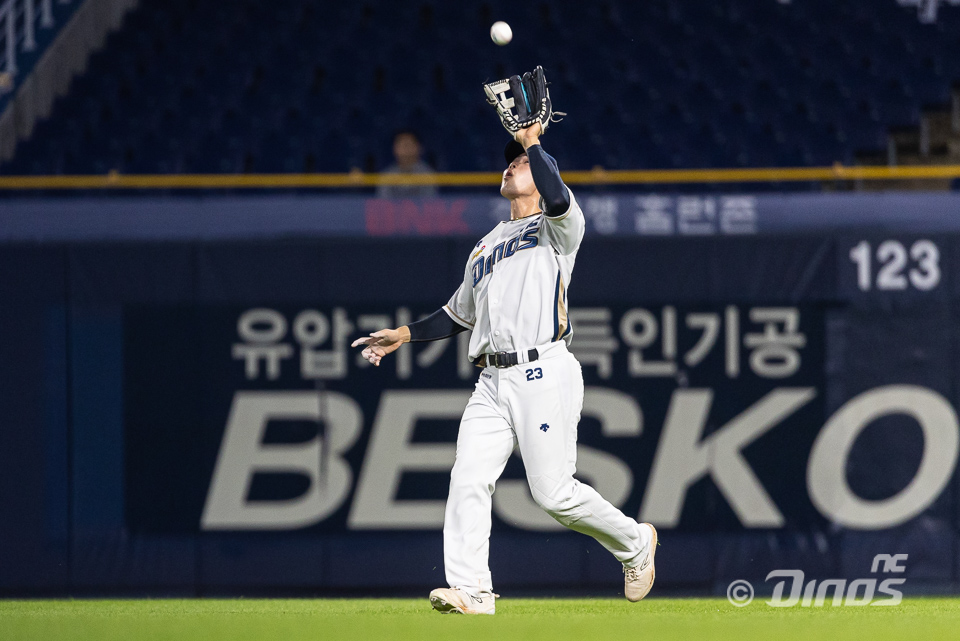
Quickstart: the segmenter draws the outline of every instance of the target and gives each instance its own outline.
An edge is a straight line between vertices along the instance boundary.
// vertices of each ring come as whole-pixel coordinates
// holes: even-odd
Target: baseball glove
[[[554,112],[542,67],[538,65],[533,72],[524,73],[522,77],[518,75],[513,75],[507,79],[485,84],[484,89],[487,96],[487,102],[496,108],[501,121],[506,130],[515,136],[518,131],[539,122],[545,133],[550,123],[560,121],[559,116],[566,116],[564,112]]]

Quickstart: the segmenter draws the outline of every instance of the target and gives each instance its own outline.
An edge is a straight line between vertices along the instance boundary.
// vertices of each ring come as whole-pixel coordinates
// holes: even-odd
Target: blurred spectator
[[[401,130],[395,136],[393,142],[393,150],[395,162],[384,170],[383,174],[404,174],[431,175],[435,172],[432,167],[421,159],[422,147],[416,134],[409,130]],[[381,198],[433,198],[437,196],[437,188],[435,184],[411,184],[409,185],[379,185],[377,191],[377,196]]]

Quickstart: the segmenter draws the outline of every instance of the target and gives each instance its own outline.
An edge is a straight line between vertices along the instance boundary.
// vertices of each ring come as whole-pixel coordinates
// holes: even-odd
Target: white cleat
[[[458,588],[440,588],[432,591],[429,596],[430,603],[434,609],[444,614],[452,613],[469,614],[482,614],[491,615],[495,614],[495,599],[499,596],[490,592],[481,592],[476,596]]]
[[[650,523],[641,523],[640,527],[647,526],[653,533],[646,553],[638,566],[629,568],[624,567],[624,592],[627,599],[632,602],[640,601],[651,591],[655,578],[654,558],[658,541],[656,529]]]

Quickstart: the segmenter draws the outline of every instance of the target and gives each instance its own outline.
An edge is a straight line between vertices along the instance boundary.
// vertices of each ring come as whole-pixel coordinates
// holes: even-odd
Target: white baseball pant
[[[584,388],[580,365],[562,341],[537,348],[541,356],[534,362],[503,369],[488,367],[483,370],[461,420],[444,521],[444,560],[447,584],[472,592],[492,590],[492,581],[488,563],[492,497],[496,484],[515,446],[519,446],[532,496],[538,505],[564,526],[593,537],[621,562],[627,565],[645,549],[648,537],[636,522],[600,496],[594,489],[575,479],[577,427],[582,409]]]

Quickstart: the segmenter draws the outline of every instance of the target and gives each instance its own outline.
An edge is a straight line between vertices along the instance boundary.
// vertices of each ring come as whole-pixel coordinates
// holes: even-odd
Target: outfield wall
[[[361,232],[328,238],[158,241],[10,242],[0,245],[0,585],[3,594],[204,594],[424,590],[443,584],[440,529],[458,419],[479,372],[465,361],[465,335],[440,343],[405,347],[381,368],[365,367],[348,342],[369,330],[406,323],[438,308],[455,288],[476,239],[463,229],[448,236],[369,238]],[[958,584],[958,455],[960,234],[914,228],[859,228],[855,222],[835,230],[657,237],[589,234],[580,252],[570,293],[574,351],[583,365],[587,389],[580,431],[579,475],[629,514],[657,524],[663,544],[658,553],[658,587],[722,593],[734,578],[762,582],[774,569],[801,569],[811,578],[869,578],[875,554],[907,554],[905,590],[956,591]],[[617,563],[593,540],[564,530],[538,511],[528,494],[519,460],[512,460],[496,490],[491,560],[497,591],[532,589],[614,592],[622,580]],[[173,215],[178,201],[164,200]]]

